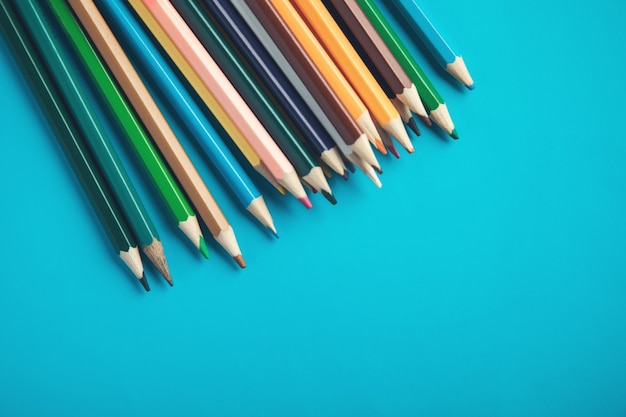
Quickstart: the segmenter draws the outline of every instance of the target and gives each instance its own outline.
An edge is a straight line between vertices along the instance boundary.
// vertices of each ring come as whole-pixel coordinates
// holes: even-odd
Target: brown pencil
[[[323,0],[324,4],[347,34],[350,40],[356,48],[366,54],[372,64],[399,100],[403,102],[408,108],[429,124],[430,120],[414,84],[383,40],[355,0]]]
[[[142,81],[92,0],[69,0],[70,5],[90,36],[149,132],[213,236],[226,250],[243,269],[245,262],[241,254],[233,229],[208,189]]]
[[[372,166],[379,172],[382,172],[380,166],[369,144],[367,137],[363,132],[331,86],[302,46],[280,16],[269,0],[246,0],[246,4],[254,13],[291,65],[317,102],[321,105],[339,133],[349,147],[367,163]]]

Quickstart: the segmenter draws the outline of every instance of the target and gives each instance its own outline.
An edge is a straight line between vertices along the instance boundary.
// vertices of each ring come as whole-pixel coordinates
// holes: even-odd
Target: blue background
[[[382,156],[384,188],[378,190],[362,175],[353,175],[348,183],[333,177],[331,184],[340,203],[333,207],[317,195],[311,211],[265,187],[265,194],[282,238],[274,241],[213,181],[210,169],[192,146],[188,149],[234,225],[249,268],[241,270],[211,241],[211,261],[203,261],[172,224],[137,168],[130,168],[161,232],[175,282],[171,289],[149,268],[152,293],[146,294],[116,259],[4,43],[0,43],[0,117],[2,196],[0,207],[0,416],[407,416],[626,416],[626,143],[623,134],[626,88],[626,3],[617,0],[504,2],[489,0],[423,0],[422,6],[458,51],[464,55],[478,87],[469,93],[423,58],[424,66],[446,99],[462,138],[455,143],[428,129],[415,141],[416,153],[398,160]],[[119,148],[125,159],[132,161],[126,148]]]

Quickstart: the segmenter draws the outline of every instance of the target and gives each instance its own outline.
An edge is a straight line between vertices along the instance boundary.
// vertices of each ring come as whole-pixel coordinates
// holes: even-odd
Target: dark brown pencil
[[[370,68],[370,70],[378,72],[384,81],[398,98],[423,120],[428,120],[428,115],[415,86],[391,51],[385,43],[355,0],[323,0],[324,4],[335,18],[340,26],[346,31],[351,42],[358,43],[354,48],[363,52],[375,68]]]
[[[367,137],[362,131],[318,68],[290,30],[269,0],[251,0],[245,2],[263,25],[266,30],[283,53],[316,100],[320,103],[346,143],[357,155],[380,172],[380,166],[369,144]]]

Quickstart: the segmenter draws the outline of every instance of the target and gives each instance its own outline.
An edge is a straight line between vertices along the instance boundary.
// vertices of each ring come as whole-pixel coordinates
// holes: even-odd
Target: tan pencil
[[[233,229],[203,181],[150,94],[92,0],[68,0],[71,6],[114,75],[152,137],[213,236],[243,269],[245,263],[237,242]]]

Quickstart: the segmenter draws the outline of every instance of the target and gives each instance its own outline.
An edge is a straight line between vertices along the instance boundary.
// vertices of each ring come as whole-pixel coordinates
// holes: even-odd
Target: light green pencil
[[[133,110],[77,20],[64,0],[48,0],[48,2],[81,61],[106,102],[110,111],[114,116],[141,161],[143,166],[157,189],[161,198],[182,231],[189,238],[205,257],[208,257],[208,251],[195,213],[139,121]]]

